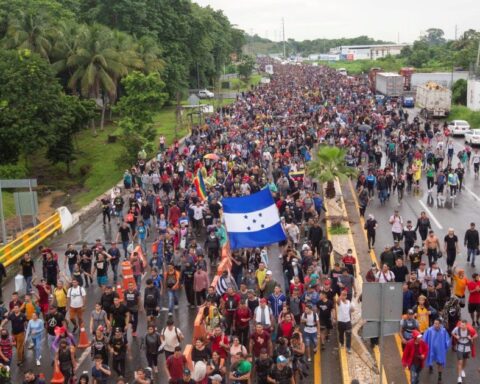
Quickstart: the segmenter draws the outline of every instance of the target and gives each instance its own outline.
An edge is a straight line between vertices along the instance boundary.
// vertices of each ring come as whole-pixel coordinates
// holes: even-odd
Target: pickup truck
[[[206,89],[203,89],[198,91],[198,97],[202,99],[210,99],[214,98],[214,93]]]

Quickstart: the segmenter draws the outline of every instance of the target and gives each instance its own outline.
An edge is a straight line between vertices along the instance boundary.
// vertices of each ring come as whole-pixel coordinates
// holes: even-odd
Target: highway
[[[407,194],[399,205],[396,195],[392,195],[385,205],[381,207],[380,200],[376,197],[370,202],[365,215],[373,214],[378,222],[375,247],[375,252],[378,259],[385,246],[393,246],[393,240],[388,219],[397,208],[404,221],[411,220],[414,225],[421,211],[426,211],[430,219],[433,229],[439,238],[443,248],[443,238],[447,233],[448,228],[453,228],[459,239],[460,249],[460,254],[456,261],[456,265],[465,269],[467,277],[471,278],[472,273],[478,272],[480,267],[477,262],[477,268],[472,268],[466,261],[466,250],[463,246],[463,240],[465,232],[469,227],[470,222],[477,222],[477,228],[480,224],[478,212],[480,212],[480,180],[474,180],[473,170],[467,170],[464,179],[464,190],[458,194],[453,209],[450,204],[443,207],[437,207],[435,187],[433,194],[433,202],[428,196],[426,181],[423,175],[419,195]],[[400,359],[400,354],[392,337],[388,337],[386,341],[385,359],[387,362],[385,366],[388,383],[406,383],[405,377],[399,377]],[[443,375],[443,383],[456,383],[457,376],[456,369],[456,358],[454,352],[450,351],[448,357],[448,364]],[[478,357],[470,360],[466,370],[467,378],[463,381],[470,383],[479,382],[480,376],[477,370],[478,364]],[[426,368],[421,375],[421,383],[437,383],[437,373],[429,375]],[[454,138],[455,152],[453,163],[455,167],[457,162],[456,153],[465,147],[463,138]],[[442,270],[447,271],[445,256],[438,261]],[[471,321],[466,309],[463,312],[463,317]],[[477,337],[476,344],[478,349],[480,342]],[[344,194],[350,194],[346,191],[344,187]]]

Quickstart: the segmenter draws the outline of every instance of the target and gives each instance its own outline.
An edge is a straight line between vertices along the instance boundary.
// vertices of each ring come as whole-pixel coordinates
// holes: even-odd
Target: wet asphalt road
[[[378,258],[386,245],[393,246],[393,240],[388,219],[393,213],[394,209],[398,209],[406,225],[406,220],[411,220],[414,226],[421,211],[426,211],[430,219],[432,228],[440,239],[443,249],[443,239],[450,227],[454,229],[459,239],[460,253],[456,260],[456,265],[465,269],[467,277],[471,278],[471,273],[480,272],[480,263],[478,259],[476,268],[472,268],[466,260],[466,249],[463,245],[464,234],[469,227],[470,222],[476,222],[478,228],[480,224],[480,180],[474,179],[473,166],[471,170],[466,170],[464,181],[464,190],[458,194],[453,207],[449,204],[442,208],[437,206],[436,197],[436,188],[432,194],[433,200],[429,199],[424,173],[422,177],[420,194],[416,195],[406,193],[404,198],[399,205],[396,195],[392,195],[385,205],[381,206],[377,196],[371,201],[366,212],[366,218],[369,213],[373,214],[378,222],[377,237],[375,247],[375,251]],[[468,361],[464,383],[480,383],[480,375],[477,370],[479,366],[478,356]],[[455,367],[456,363],[455,353],[449,351],[447,366],[443,375],[443,383],[456,383],[457,375]],[[437,383],[437,374],[428,375],[428,369],[423,370],[420,383]],[[457,161],[456,154],[459,150],[464,148],[464,138],[454,138],[455,150],[453,164],[456,168]],[[445,256],[438,261],[442,270],[447,271]],[[400,358],[398,352],[388,351],[386,358]],[[463,317],[470,321],[471,320],[466,308],[463,312]],[[476,343],[477,351],[480,346],[480,341],[477,337]]]
[[[114,220],[109,224],[103,226],[100,213],[82,221],[64,234],[54,237],[47,245],[59,254],[59,262],[62,273],[66,273],[63,267],[64,252],[68,243],[73,243],[78,251],[82,244],[86,242],[93,245],[96,239],[100,238],[108,250],[111,240],[115,239],[118,227]],[[139,313],[138,337],[132,338],[129,330],[128,340],[132,350],[127,360],[127,378],[132,380],[134,369],[147,366],[144,350],[140,350],[141,338],[146,332],[146,318],[144,313]],[[183,290],[179,296],[179,307],[172,313],[177,327],[181,329],[185,336],[182,347],[192,342],[194,320],[197,313],[196,309],[189,307]],[[43,372],[48,380],[52,377],[53,371],[49,358],[50,354],[47,347],[45,339],[42,357],[42,366],[36,367],[32,349],[26,350],[25,363],[17,369],[15,354],[12,365],[14,382],[20,382],[26,369],[31,368],[37,373]],[[284,286],[281,263],[277,246],[271,246],[269,252],[270,262],[269,266],[276,281]],[[100,299],[101,293],[97,285],[87,287],[87,308],[84,315],[84,322],[88,320],[96,302]],[[78,349],[76,355],[79,365],[77,372],[77,377],[84,371],[90,372],[92,364],[89,349],[84,350]],[[166,294],[162,298],[163,308],[159,317],[156,321],[157,328],[161,330],[165,326],[168,300]],[[11,293],[15,290],[13,278],[3,286],[4,300],[8,303]],[[36,261],[37,276],[41,278],[41,263],[38,257]],[[159,377],[161,377],[164,364],[164,358],[161,354],[159,361],[160,370]],[[109,283],[113,282],[113,276],[109,270]],[[150,240],[147,244],[147,249],[151,249]],[[149,269],[143,280],[149,276]],[[146,285],[142,282],[142,289]]]

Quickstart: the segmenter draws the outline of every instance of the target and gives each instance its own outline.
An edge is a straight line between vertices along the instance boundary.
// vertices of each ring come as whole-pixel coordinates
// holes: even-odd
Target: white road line
[[[472,195],[477,202],[480,202],[480,197],[476,194],[469,188],[467,186],[463,186],[464,189]]]
[[[425,204],[422,200],[418,200],[420,204],[427,213],[428,213],[429,217],[430,218],[431,218],[437,227],[441,230],[443,229],[443,227],[440,223],[435,217],[428,207]]]

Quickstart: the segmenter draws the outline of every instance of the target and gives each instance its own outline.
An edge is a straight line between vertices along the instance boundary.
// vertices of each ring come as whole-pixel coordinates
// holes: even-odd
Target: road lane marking
[[[470,196],[471,194],[473,198],[478,202],[480,202],[480,197],[472,191],[469,187],[465,186],[463,186],[464,189],[468,192],[469,192]]]
[[[442,231],[443,227],[430,210],[425,204],[422,200],[418,200],[423,209],[427,212],[429,216],[438,228]]]

